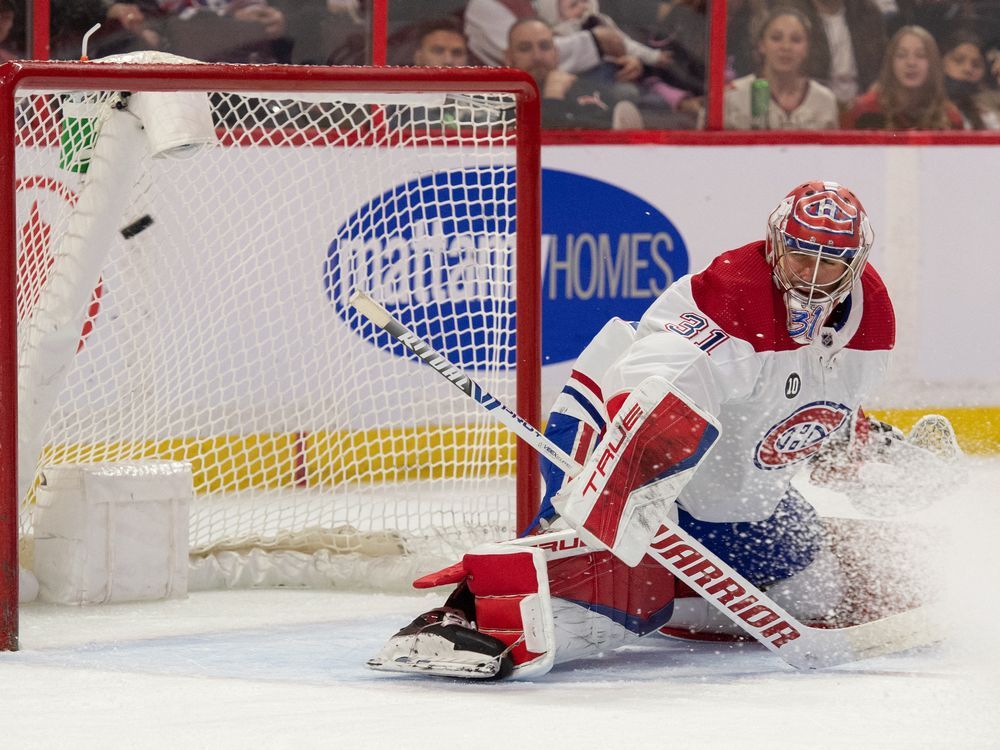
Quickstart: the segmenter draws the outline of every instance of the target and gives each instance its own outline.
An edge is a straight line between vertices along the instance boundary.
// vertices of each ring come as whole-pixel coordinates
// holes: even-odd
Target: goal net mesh
[[[264,550],[287,553],[303,577],[366,585],[405,585],[407,576],[453,561],[471,545],[515,533],[514,440],[463,394],[355,313],[348,303],[353,290],[364,290],[502,401],[515,404],[515,234],[516,132],[513,96],[457,91],[447,95],[194,92],[158,93],[130,91],[21,92],[15,99],[20,488],[21,541],[30,543],[35,487],[42,466],[165,459],[190,462],[197,494],[189,516],[192,555],[229,555],[242,562]],[[375,580],[365,561],[384,569],[390,557],[407,561]],[[340,556],[351,574],[315,572]],[[252,583],[273,580],[254,572]]]

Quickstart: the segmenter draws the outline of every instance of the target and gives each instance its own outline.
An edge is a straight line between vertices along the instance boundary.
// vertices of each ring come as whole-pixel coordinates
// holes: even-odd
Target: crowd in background
[[[1000,129],[1000,0],[728,0],[725,128],[810,129]],[[554,128],[693,128],[704,122],[709,21],[707,0],[389,0],[389,64],[437,66],[508,65],[531,73],[543,94],[543,126]],[[370,1],[360,0],[51,0],[51,58],[79,58],[83,32],[100,22],[89,48],[91,58],[143,49],[159,49],[203,61],[314,64],[368,64],[371,60]],[[27,48],[25,0],[0,0],[0,61],[24,55]]]

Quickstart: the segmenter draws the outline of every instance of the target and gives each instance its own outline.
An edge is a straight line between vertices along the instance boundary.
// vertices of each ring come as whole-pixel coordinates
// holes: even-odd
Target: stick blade
[[[879,620],[845,629],[857,659],[865,659],[935,644],[945,639],[946,630],[939,612],[933,606],[922,606]]]
[[[944,640],[946,633],[940,615],[933,606],[927,605],[862,624],[840,628],[805,627],[801,642],[794,641],[785,653],[780,654],[792,667],[802,670],[827,668],[932,645]]]

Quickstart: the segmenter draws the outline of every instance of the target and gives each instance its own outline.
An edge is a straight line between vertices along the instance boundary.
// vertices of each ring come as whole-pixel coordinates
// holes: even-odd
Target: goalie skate
[[[497,679],[509,676],[514,666],[505,643],[491,636],[477,631],[460,611],[452,608],[439,608],[423,614],[390,638],[380,653],[367,662],[368,667],[376,671],[411,672],[441,676],[475,679]]]

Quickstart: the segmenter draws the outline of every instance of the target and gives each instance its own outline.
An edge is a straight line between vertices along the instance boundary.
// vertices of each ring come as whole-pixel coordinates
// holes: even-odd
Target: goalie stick
[[[822,628],[807,625],[792,615],[701,544],[673,521],[664,521],[651,543],[647,554],[702,596],[714,607],[749,635],[796,669],[812,669],[833,666],[897,652],[938,642],[943,637],[928,608],[921,607],[862,624],[840,628]],[[479,385],[392,316],[385,308],[365,294],[358,291],[350,301],[351,306],[483,407],[539,453],[573,477],[582,467],[507,406]],[[559,550],[559,535],[565,535],[567,543],[574,532],[565,531],[540,537],[527,537],[513,543]]]

